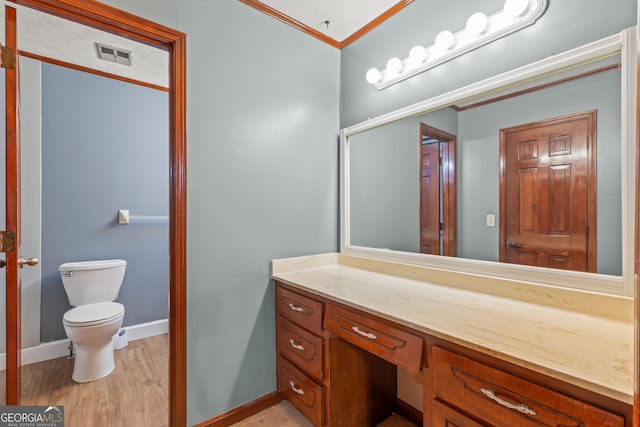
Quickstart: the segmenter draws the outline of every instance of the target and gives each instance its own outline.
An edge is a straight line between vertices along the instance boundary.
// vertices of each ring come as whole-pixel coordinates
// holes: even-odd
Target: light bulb
[[[387,71],[389,75],[393,75],[398,74],[402,71],[403,65],[401,60],[395,57],[388,60],[386,67],[386,71]]]
[[[372,68],[367,71],[366,76],[366,81],[371,84],[375,84],[380,82],[382,79],[382,73],[376,68]]]
[[[437,48],[441,51],[446,51],[452,49],[455,44],[455,37],[451,31],[447,30],[440,32],[437,36],[435,40],[435,44]]]
[[[466,26],[466,31],[472,34],[477,36],[483,34],[487,30],[488,26],[488,18],[484,13],[478,12],[471,15],[467,21]]]
[[[529,0],[506,0],[504,6],[504,12],[507,17],[512,18],[516,18],[521,16],[528,10],[529,4]]]
[[[412,65],[417,65],[422,63],[426,61],[428,55],[427,54],[426,50],[423,46],[417,45],[419,46],[415,46],[410,50],[409,55],[409,60]]]

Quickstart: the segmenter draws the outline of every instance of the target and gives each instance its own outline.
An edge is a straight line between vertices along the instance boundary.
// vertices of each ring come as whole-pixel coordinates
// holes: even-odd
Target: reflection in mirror
[[[507,279],[629,296],[633,293],[632,259],[634,216],[626,207],[634,195],[635,157],[632,143],[635,133],[635,103],[631,94],[635,93],[635,32],[632,28],[621,33],[480,82],[440,95],[341,130],[342,156],[342,210],[341,251],[350,254]],[[451,152],[440,161],[438,183],[429,187],[437,191],[438,208],[429,215],[440,215],[440,254],[457,256],[431,256],[424,249],[424,218],[420,200],[431,197],[424,191],[423,178],[434,176],[430,171],[425,175],[421,153],[424,141],[444,141],[423,130],[434,129],[456,139]],[[546,250],[540,242],[525,241],[525,234],[541,231],[552,248]],[[580,248],[572,253],[573,243],[563,246],[569,234],[580,234]],[[455,234],[454,249],[447,254],[443,249],[443,241]],[[553,126],[574,120],[579,133]],[[515,221],[516,237],[510,235],[509,221]],[[515,262],[506,248],[518,250]],[[535,168],[521,160],[536,158]],[[524,140],[513,137],[524,133]]]
[[[505,256],[518,245],[519,256],[508,261],[523,264],[584,271],[616,276],[622,276],[621,75],[617,57],[613,63],[570,78],[562,77],[562,82],[529,84],[527,89],[512,89],[513,95],[481,100],[466,100],[438,110],[393,122],[349,136],[349,236],[351,245],[417,253],[424,252],[425,213],[420,201],[428,192],[439,205],[431,213],[431,223],[439,225],[440,239],[435,253],[486,261],[506,261]],[[439,141],[423,137],[425,125],[456,137],[455,152],[447,159],[440,148],[438,156],[443,158],[437,172],[426,175],[422,141]],[[545,133],[540,122],[556,119],[566,122],[566,117],[589,112],[593,119],[582,133],[563,127],[556,127]],[[523,139],[513,142],[507,137],[501,150],[501,134],[525,126],[534,129]],[[535,157],[540,164],[523,163],[508,173],[510,164],[527,156]],[[454,250],[443,251],[446,235],[455,235]],[[455,197],[455,216],[445,209],[447,197]],[[446,173],[454,173],[455,184],[447,186]],[[503,234],[514,226],[518,231],[517,238]],[[540,249],[540,241],[551,242],[556,247]],[[545,237],[521,240],[534,233],[542,233]],[[568,243],[569,236],[577,236],[575,243]],[[566,248],[583,245],[572,253]],[[426,190],[425,181],[436,181]],[[584,263],[574,262],[575,258],[585,259]],[[511,150],[508,144],[517,144]],[[561,161],[548,163],[555,158]]]
[[[456,252],[456,156],[456,136],[421,122],[420,127],[420,184],[420,252],[425,254],[455,256]]]

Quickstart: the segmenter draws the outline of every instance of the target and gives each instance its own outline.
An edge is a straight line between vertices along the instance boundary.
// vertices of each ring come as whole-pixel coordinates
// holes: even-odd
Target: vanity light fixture
[[[424,47],[419,45],[412,48],[408,57],[403,60],[392,58],[387,62],[385,69],[381,70],[374,68],[369,69],[366,74],[366,81],[380,90],[434,67],[491,42],[535,23],[545,13],[549,0],[506,0],[503,8],[489,16],[480,12],[474,14],[469,17],[464,28],[456,33],[446,30],[439,33],[432,45]]]
[[[403,62],[399,59],[394,57],[394,58],[389,59],[386,66],[386,72],[391,76],[396,75],[402,72],[403,70]]]
[[[456,40],[455,35],[450,31],[446,30],[440,32],[436,37],[435,42],[435,46],[439,52],[445,52],[451,49],[455,46]]]
[[[488,17],[483,13],[479,12],[473,14],[467,21],[465,29],[470,34],[475,36],[479,36],[485,33],[488,28]]]
[[[418,66],[426,61],[428,57],[426,49],[422,46],[417,45],[412,48],[409,53],[409,66]]]

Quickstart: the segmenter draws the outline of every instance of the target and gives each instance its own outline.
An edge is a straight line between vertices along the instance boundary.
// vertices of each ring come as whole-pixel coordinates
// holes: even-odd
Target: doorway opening
[[[169,426],[186,426],[186,108],[186,37],[184,33],[157,24],[106,5],[87,0],[68,0],[64,2],[45,0],[16,0],[16,4],[24,6],[166,50],[169,54],[169,247],[170,254],[169,269],[169,394],[168,398],[169,414]],[[20,396],[20,286],[17,262],[18,254],[9,252],[7,256],[7,380],[7,405],[18,405]],[[6,71],[7,93],[7,188],[16,188],[19,174],[19,160],[18,119],[17,115],[18,69]],[[15,231],[19,241],[19,193],[7,192],[7,228]],[[15,51],[16,22],[15,13],[6,17],[7,45]]]
[[[450,256],[456,256],[456,187],[455,183],[456,147],[456,136],[448,133],[424,123],[420,123],[420,151],[421,155],[420,168],[420,252],[426,254]]]

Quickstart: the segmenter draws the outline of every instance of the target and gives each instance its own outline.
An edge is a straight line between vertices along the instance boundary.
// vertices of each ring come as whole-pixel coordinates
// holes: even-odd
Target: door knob
[[[508,243],[510,247],[519,248],[523,247],[522,246],[520,243],[514,240],[512,240]]]
[[[4,260],[0,260],[0,269],[5,267],[6,265],[6,261]]]
[[[37,258],[33,258],[33,257],[28,259],[24,259],[24,257],[19,257],[17,261],[17,265],[18,264],[20,268],[23,268],[24,264],[26,264],[30,266],[34,266],[38,264],[39,260]]]

